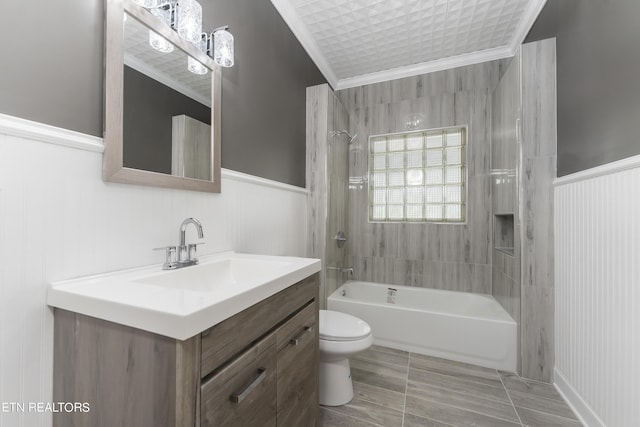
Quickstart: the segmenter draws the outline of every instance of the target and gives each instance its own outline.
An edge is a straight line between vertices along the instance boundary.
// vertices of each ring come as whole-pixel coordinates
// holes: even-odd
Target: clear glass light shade
[[[161,36],[153,31],[149,30],[149,44],[156,50],[164,53],[168,53],[173,51],[175,47],[171,43]],[[155,16],[159,18],[169,25],[170,25],[170,11],[156,8],[157,9],[151,9],[151,13]]]
[[[202,75],[207,74],[208,70],[208,68],[202,64],[200,62],[189,56],[188,59],[188,70],[193,73],[195,74]]]
[[[159,0],[133,0],[133,2],[143,7],[147,8],[151,8],[155,7],[159,4]]]
[[[202,75],[207,74],[208,68],[198,61],[190,56],[188,58],[188,70],[195,74]],[[202,34],[199,42],[194,44],[195,46],[205,54],[207,50],[207,34]]]
[[[213,60],[219,65],[223,67],[232,67],[234,64],[234,39],[232,34],[225,30],[217,30],[213,36]]]
[[[196,0],[181,0],[177,2],[176,11],[176,27],[179,34],[182,38],[192,43],[199,43],[201,38],[202,28],[202,7]]]

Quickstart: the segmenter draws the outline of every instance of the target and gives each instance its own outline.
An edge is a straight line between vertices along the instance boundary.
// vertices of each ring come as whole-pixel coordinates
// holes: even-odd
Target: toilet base
[[[349,403],[353,397],[353,387],[351,378],[350,365],[348,359],[333,361],[320,361],[319,372],[319,401],[321,405],[328,406],[340,406]]]

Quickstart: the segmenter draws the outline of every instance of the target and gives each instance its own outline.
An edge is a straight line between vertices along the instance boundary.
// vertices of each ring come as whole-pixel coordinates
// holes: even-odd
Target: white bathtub
[[[517,368],[517,324],[491,295],[467,293],[355,281],[348,281],[328,297],[328,309],[348,313],[363,319],[371,326],[375,344],[408,351],[511,372],[515,372]]]

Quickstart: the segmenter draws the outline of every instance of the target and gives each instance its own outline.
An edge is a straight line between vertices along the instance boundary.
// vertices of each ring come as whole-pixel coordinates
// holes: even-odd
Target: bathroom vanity
[[[54,426],[275,426],[316,425],[318,416],[318,279],[319,261],[300,258],[260,257],[263,262],[253,263],[237,253],[202,261],[202,265],[183,269],[185,273],[177,272],[151,274],[145,269],[94,278],[80,279],[52,285],[47,299],[55,309],[54,344],[54,402],[88,402],[90,412],[54,413]],[[207,274],[229,282],[212,290],[196,285],[196,290],[174,288],[166,285],[173,282],[172,273],[180,280],[188,276]],[[175,310],[194,309],[164,318],[153,312],[144,320],[145,314],[154,303],[159,307],[172,299]],[[116,290],[105,290],[116,282],[134,286],[129,291],[129,306],[124,306]],[[135,302],[146,292],[147,306],[142,309]],[[147,322],[164,331],[152,331]],[[206,312],[213,306],[217,314]],[[192,328],[200,329],[191,335]]]

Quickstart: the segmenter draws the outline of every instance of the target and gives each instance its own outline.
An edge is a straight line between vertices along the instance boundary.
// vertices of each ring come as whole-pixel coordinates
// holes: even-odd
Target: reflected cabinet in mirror
[[[105,133],[104,179],[107,181],[220,193],[220,118],[221,76],[219,66],[208,56],[196,47],[182,39],[162,21],[162,13],[152,13],[129,0],[105,0],[106,9]]]

